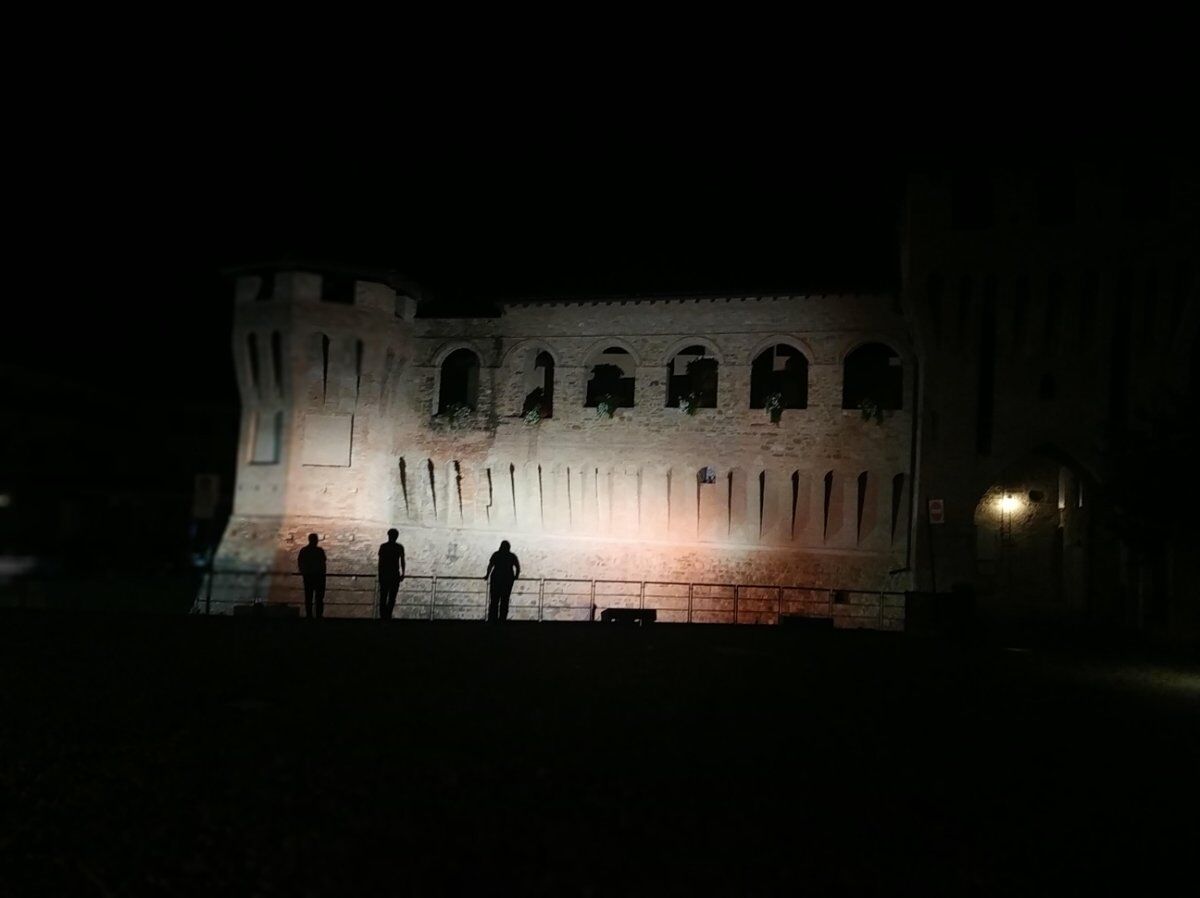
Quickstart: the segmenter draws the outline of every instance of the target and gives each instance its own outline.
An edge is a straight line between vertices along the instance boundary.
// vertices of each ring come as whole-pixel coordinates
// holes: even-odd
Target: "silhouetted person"
[[[501,622],[506,620],[513,584],[520,574],[520,565],[517,556],[510,551],[510,542],[502,541],[498,551],[491,554],[485,579],[490,578],[488,611],[487,618],[488,622]]]
[[[298,569],[302,576],[304,592],[306,618],[313,618],[315,601],[315,618],[323,617],[324,598],[326,589],[326,553],[317,546],[319,537],[315,532],[308,535],[308,544],[298,552]]]
[[[398,543],[399,531],[393,528],[387,531],[388,541],[380,546],[378,553],[378,576],[381,619],[391,619],[401,581],[404,577],[405,565],[405,554],[403,545]]]

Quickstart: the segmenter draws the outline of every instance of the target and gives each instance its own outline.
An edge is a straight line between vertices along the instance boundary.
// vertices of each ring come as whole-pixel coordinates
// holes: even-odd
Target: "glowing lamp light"
[[[1010,494],[1006,494],[998,501],[998,505],[1001,512],[1010,514],[1019,509],[1021,505],[1020,500]]]

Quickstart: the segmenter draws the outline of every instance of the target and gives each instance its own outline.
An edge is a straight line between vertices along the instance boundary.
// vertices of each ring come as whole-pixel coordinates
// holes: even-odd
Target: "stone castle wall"
[[[883,296],[751,297],[508,304],[495,319],[417,318],[413,301],[377,284],[358,281],[352,303],[323,302],[320,275],[279,273],[268,299],[256,277],[241,278],[233,342],[244,408],[234,513],[218,556],[218,568],[287,569],[309,530],[321,533],[332,563],[370,572],[386,527],[399,527],[413,566],[444,576],[478,569],[502,537],[511,540],[530,576],[905,589],[908,546],[912,483],[911,356],[904,321],[892,298]],[[876,422],[842,406],[843,361],[851,349],[878,341],[897,351],[904,374],[905,406]],[[777,426],[750,404],[751,362],[760,351],[777,343],[791,344],[808,360],[808,407],[786,410]],[[718,360],[717,404],[691,415],[666,405],[668,368],[675,353],[696,344]],[[636,377],[635,404],[606,419],[584,404],[591,366],[609,345],[625,348]],[[476,410],[457,428],[435,418],[443,359],[457,348],[470,348],[480,360]],[[534,356],[544,350],[554,359],[554,416],[532,425],[519,416]]]

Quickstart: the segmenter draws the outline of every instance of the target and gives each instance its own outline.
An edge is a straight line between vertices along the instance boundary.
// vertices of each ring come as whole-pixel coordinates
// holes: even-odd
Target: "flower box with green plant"
[[[772,423],[777,425],[780,423],[784,406],[783,395],[779,392],[775,392],[768,395],[765,399],[764,405],[768,412]]]
[[[532,391],[526,398],[521,416],[527,425],[536,425],[542,420],[551,416],[549,403],[545,399],[544,390],[539,387]]]
[[[680,398],[680,403],[679,407],[689,415],[695,415],[696,411],[699,407],[699,395],[693,391]]]
[[[877,402],[870,398],[864,398],[858,405],[863,420],[869,420],[873,418],[877,424],[882,424],[885,416],[883,407]]]
[[[600,418],[612,418],[617,405],[617,399],[610,393],[606,393],[598,399],[596,406],[596,415]]]
[[[470,406],[460,403],[455,403],[440,411],[432,418],[435,424],[455,430],[465,429],[470,426],[474,410]]]

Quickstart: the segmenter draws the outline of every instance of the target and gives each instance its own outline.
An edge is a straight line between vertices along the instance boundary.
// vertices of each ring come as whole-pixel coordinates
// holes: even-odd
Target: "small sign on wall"
[[[940,499],[930,499],[928,503],[929,524],[944,524],[944,500]]]

